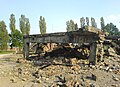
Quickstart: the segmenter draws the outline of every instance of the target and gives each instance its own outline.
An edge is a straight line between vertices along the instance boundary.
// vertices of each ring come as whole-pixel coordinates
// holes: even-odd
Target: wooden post
[[[25,59],[29,58],[29,43],[24,42],[24,58],[27,58]]]
[[[92,64],[96,64],[96,55],[97,43],[92,43],[90,46],[90,52],[89,63]]]

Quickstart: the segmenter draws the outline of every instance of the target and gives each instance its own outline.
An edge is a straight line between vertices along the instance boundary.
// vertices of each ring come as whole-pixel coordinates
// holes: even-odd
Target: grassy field
[[[15,51],[6,51],[0,50],[0,54],[4,54],[15,53]]]

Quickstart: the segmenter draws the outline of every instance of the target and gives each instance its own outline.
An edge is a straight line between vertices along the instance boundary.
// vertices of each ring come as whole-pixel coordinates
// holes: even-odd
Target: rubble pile
[[[6,78],[7,83],[14,85],[19,84],[16,87],[119,87],[120,79],[120,56],[115,53],[115,55],[106,56],[106,54],[103,59],[103,61],[98,63],[95,65],[89,65],[88,60],[79,59],[74,57],[75,58],[53,57],[40,58],[39,60],[29,61],[27,61],[24,59],[18,57],[18,55],[15,56],[17,62],[14,61],[13,67],[12,64],[13,63],[8,62],[9,63],[4,62],[0,63],[3,64],[5,63],[7,65],[10,63],[11,67],[4,70],[5,69],[0,69],[1,70],[0,75],[1,78],[5,78],[6,76],[7,80]],[[15,87],[16,86],[9,86],[11,87]],[[8,59],[10,57],[9,55]],[[2,67],[4,65],[0,66]]]
[[[57,64],[52,64],[52,63],[45,67],[42,66],[44,65],[39,65],[36,67],[33,66],[33,62],[30,63],[26,65],[27,64],[15,68],[14,75],[16,72],[15,78],[19,78],[19,74],[18,76],[19,71],[17,70],[20,68],[22,72],[20,72],[21,74],[21,78],[20,76],[21,81],[26,81],[26,80],[36,84],[39,85],[47,87],[103,87],[101,86],[107,87],[107,86],[111,87],[114,85],[115,85],[114,87],[119,87],[120,79],[120,56],[118,55],[116,56],[110,56],[105,58],[104,61],[95,65],[89,65],[85,63],[88,61],[84,60],[75,58],[71,58],[69,61],[70,66],[64,65],[62,60],[61,59],[62,63],[60,63],[61,56],[59,59],[54,59],[54,62]],[[16,82],[16,80],[12,79],[11,82]],[[43,59],[39,60],[42,61],[42,60]],[[50,57],[49,60],[51,59]],[[16,73],[17,71],[18,73]]]
[[[60,57],[71,58],[75,58],[73,57],[80,59],[88,59],[90,53],[89,46],[81,45],[83,46],[77,47],[79,46],[74,47],[67,44],[67,46],[63,45],[59,45],[54,48],[52,49],[54,50],[47,51],[45,52],[44,57],[52,57],[50,58],[55,57]]]

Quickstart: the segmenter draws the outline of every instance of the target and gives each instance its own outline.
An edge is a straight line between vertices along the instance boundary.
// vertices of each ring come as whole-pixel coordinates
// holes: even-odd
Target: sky
[[[45,18],[47,26],[47,33],[60,32],[65,32],[66,30],[66,21],[67,21],[71,19],[76,23],[77,23],[80,28],[80,18],[83,17],[87,17],[91,18],[92,16],[96,20],[98,28],[100,28],[100,17],[104,17],[105,24],[112,22],[114,24],[120,29],[120,0],[0,0],[0,21],[5,21],[9,34],[10,32],[9,26],[10,20],[9,22],[10,14],[14,13],[13,14],[15,15],[16,23],[16,28],[19,29],[19,19],[22,13],[27,18],[29,18],[30,23],[31,27],[30,34],[40,34],[39,23],[40,16],[42,16]]]

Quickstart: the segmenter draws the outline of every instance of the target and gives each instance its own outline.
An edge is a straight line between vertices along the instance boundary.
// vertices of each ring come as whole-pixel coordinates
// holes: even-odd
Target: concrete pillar
[[[103,43],[99,42],[101,43],[97,44],[97,51],[96,52],[97,56],[96,57],[98,62],[102,61],[103,59],[104,52]]]
[[[39,57],[40,55],[40,49],[41,51],[40,47],[40,43],[37,43],[36,49],[36,53],[37,53]]]
[[[27,58],[25,59],[29,58],[29,43],[24,42],[24,49],[23,47],[24,51],[24,58]]]
[[[90,52],[89,63],[92,64],[96,64],[96,55],[97,43],[92,43],[90,46]]]

